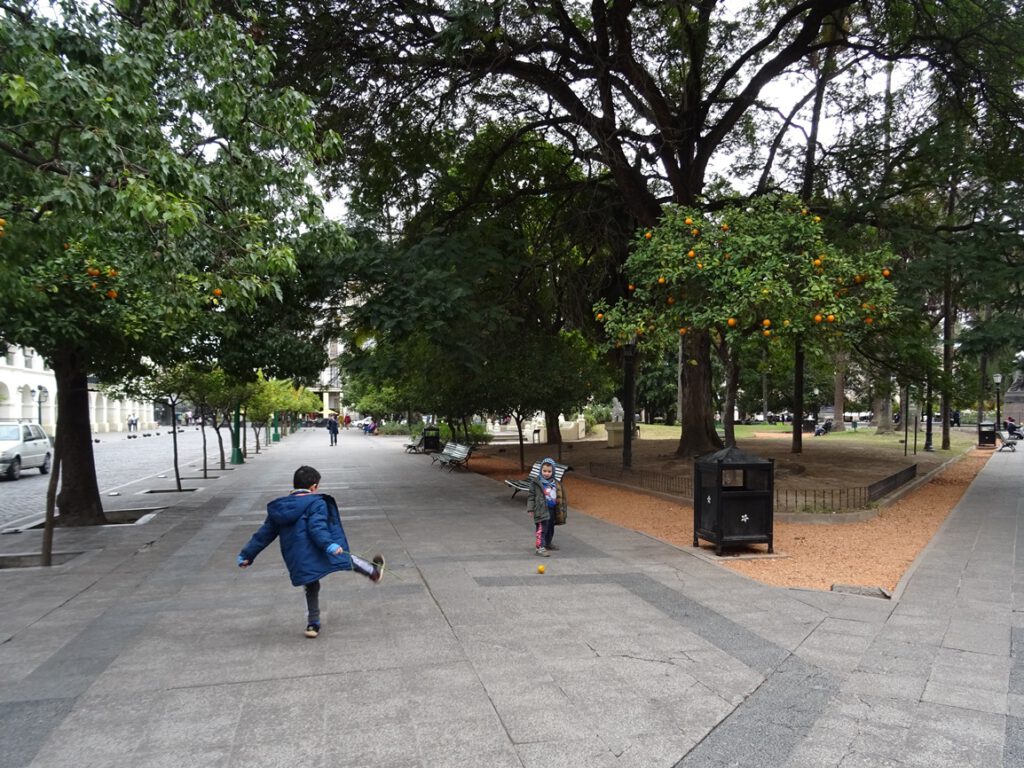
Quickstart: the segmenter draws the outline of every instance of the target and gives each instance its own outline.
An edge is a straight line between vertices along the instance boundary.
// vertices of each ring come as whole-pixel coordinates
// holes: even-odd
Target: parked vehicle
[[[16,480],[20,477],[22,469],[38,468],[41,474],[46,474],[50,471],[52,456],[52,442],[39,425],[14,421],[0,421],[0,473],[11,480]]]

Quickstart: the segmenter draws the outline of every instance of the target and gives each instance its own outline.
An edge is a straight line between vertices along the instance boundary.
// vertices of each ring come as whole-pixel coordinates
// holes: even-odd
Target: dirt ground
[[[884,445],[860,445],[838,439],[805,439],[803,454],[791,454],[789,439],[775,435],[759,435],[738,444],[741,449],[776,460],[776,488],[823,488],[867,485],[917,462],[919,478],[939,469],[933,477],[861,522],[774,522],[774,547],[777,557],[722,556],[721,564],[762,582],[780,586],[828,590],[835,584],[894,590],[903,574],[940,526],[993,452],[973,449],[957,461],[946,451],[905,456],[896,439]],[[621,464],[621,449],[609,449],[604,440],[564,444],[561,460],[574,468],[564,481],[571,509],[650,535],[683,549],[693,546],[693,506],[688,499],[673,500],[600,482],[588,477],[590,463]],[[675,440],[638,440],[633,443],[632,466],[661,472],[692,475],[692,461],[675,458]],[[500,481],[524,476],[518,461],[518,445],[492,445],[475,452],[469,468]],[[527,445],[526,466],[556,450],[556,446]],[[763,553],[767,549],[762,545],[750,549]],[[713,553],[711,546],[702,541],[702,548]],[[844,517],[822,515],[819,519]]]

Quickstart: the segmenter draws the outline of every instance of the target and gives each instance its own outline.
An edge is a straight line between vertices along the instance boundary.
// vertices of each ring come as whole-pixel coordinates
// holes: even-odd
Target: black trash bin
[[[996,444],[996,425],[992,422],[981,422],[978,426],[978,446],[989,446],[994,447]]]
[[[801,428],[802,433],[809,433],[814,434],[816,427],[816,420],[813,418],[805,418],[802,423]]]
[[[440,431],[438,427],[434,426],[425,426],[422,433],[423,439],[423,452],[437,452],[441,450],[440,439]]]
[[[766,543],[769,553],[773,553],[774,462],[742,451],[735,447],[730,447],[696,459],[694,469],[694,547],[698,547],[698,538],[714,543],[716,554],[721,555],[724,547]]]

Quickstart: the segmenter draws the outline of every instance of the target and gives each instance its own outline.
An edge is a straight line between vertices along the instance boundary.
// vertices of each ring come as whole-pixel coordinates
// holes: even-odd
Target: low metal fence
[[[917,464],[867,486],[847,488],[805,489],[776,488],[774,502],[776,511],[834,511],[859,509],[864,507],[914,479],[917,475]],[[624,469],[621,465],[589,463],[589,473],[592,477],[646,490],[675,495],[692,501],[693,485],[692,477],[671,474],[645,469]]]
[[[666,473],[643,469],[624,469],[621,465],[590,463],[589,468],[589,473],[592,477],[619,483],[652,491],[684,496],[692,499],[693,487],[692,477],[687,476],[673,475]]]

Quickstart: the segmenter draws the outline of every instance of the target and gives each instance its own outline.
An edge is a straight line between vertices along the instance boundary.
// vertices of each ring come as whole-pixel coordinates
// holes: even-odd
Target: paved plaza
[[[439,471],[428,456],[404,454],[401,439],[344,432],[333,449],[323,430],[301,431],[211,481],[188,480],[193,493],[157,495],[166,508],[145,524],[57,531],[55,549],[72,559],[51,569],[0,569],[0,768],[298,766],[587,768],[680,766],[987,768],[1024,766],[1024,547],[1022,455],[996,453],[891,599],[766,587],[665,543],[573,512],[554,540],[561,546],[537,574],[530,519],[505,486],[473,473]],[[337,497],[354,551],[386,553],[390,570],[380,586],[347,572],[324,581],[325,629],[316,640],[305,639],[302,591],[290,586],[275,544],[245,572],[234,565],[237,552],[262,520],[266,501],[289,491],[291,474],[299,464],[313,464],[325,475],[322,490]],[[110,509],[155,505],[143,491],[167,480],[152,477],[103,500]],[[38,551],[40,532],[0,535],[0,555]]]

